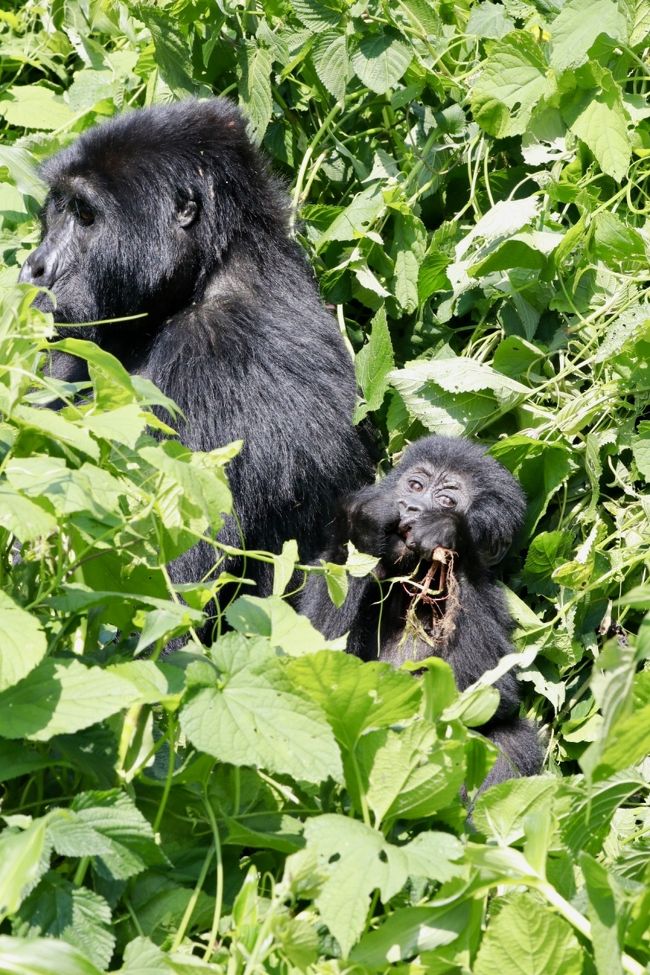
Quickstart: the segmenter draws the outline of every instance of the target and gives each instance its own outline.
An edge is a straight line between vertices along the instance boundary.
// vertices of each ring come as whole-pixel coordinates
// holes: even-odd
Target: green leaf
[[[403,852],[385,841],[381,834],[358,821],[340,815],[328,814],[311,818],[305,826],[306,852],[315,857],[319,871],[325,878],[315,899],[322,920],[339,943],[345,958],[364,928],[372,891],[377,888],[385,902],[400,890],[408,876],[407,860]],[[290,870],[292,859],[302,857],[300,852],[286,862]]]
[[[527,388],[509,377],[497,372],[488,365],[472,359],[458,357],[426,361],[408,362],[403,369],[392,371],[389,376],[391,383],[401,395],[410,413],[432,432],[450,435],[476,432],[488,418],[495,417],[513,408],[527,392]]]
[[[603,172],[620,182],[626,174],[630,163],[632,145],[628,133],[628,119],[623,106],[620,89],[610,72],[603,72],[599,88],[592,90],[577,89],[572,97],[563,100],[561,108],[562,114],[571,131],[584,142],[594,155]]]
[[[553,84],[547,76],[548,67],[544,59],[543,51],[528,31],[518,30],[511,33],[505,39],[494,44],[486,61],[482,64],[479,76],[472,91],[472,110],[475,120],[488,133],[498,138],[524,133],[536,104],[553,92]]]
[[[463,783],[465,767],[464,762],[464,744],[458,740],[438,741],[435,728],[423,720],[400,731],[389,730],[363,736],[355,751],[355,761],[367,778],[366,800],[375,817],[376,824],[391,822],[397,819],[418,819],[431,816],[454,801]]]
[[[378,217],[385,208],[381,186],[375,183],[357,194],[349,205],[336,216],[319,239],[319,248],[331,241],[345,241],[363,237],[370,226]]]
[[[273,596],[283,596],[295,570],[295,566],[299,558],[298,547],[297,543],[294,538],[284,542],[280,555],[273,555],[274,572],[273,585]]]
[[[45,130],[49,131],[66,127],[75,119],[75,114],[62,98],[50,89],[41,85],[12,86],[0,96],[0,113],[9,124],[29,129]]]
[[[547,594],[556,590],[551,578],[555,570],[570,558],[573,547],[573,538],[568,532],[552,531],[541,533],[534,538],[529,548],[527,555],[522,577],[527,587],[530,592]]]
[[[394,367],[394,359],[391,338],[388,327],[385,309],[381,308],[373,318],[371,331],[369,340],[358,353],[355,360],[356,377],[366,402],[363,413],[376,410],[381,406],[386,391],[388,387],[388,375]]]
[[[466,33],[485,38],[501,38],[515,29],[515,23],[506,15],[504,6],[486,0],[472,7],[466,29]]]
[[[606,867],[584,852],[579,855],[579,863],[584,876],[588,900],[587,914],[591,925],[591,938],[598,975],[625,975],[621,959],[623,945],[620,933],[624,923],[623,916],[619,917],[613,888],[615,883],[614,879],[609,877]]]
[[[101,853],[95,852],[104,868],[102,872],[116,880],[125,880],[143,871],[147,866],[158,865],[165,862],[165,858],[155,841],[151,825],[138,809],[131,798],[124,791],[115,790],[84,792],[75,797],[72,804],[78,823],[86,828],[84,843],[90,844],[87,848],[101,849]],[[91,832],[97,834],[91,844]]]
[[[350,72],[350,65],[347,48],[347,40],[345,35],[332,30],[328,30],[318,35],[313,45],[311,53],[317,75],[325,87],[337,100],[343,98]]]
[[[472,813],[472,818],[476,828],[490,838],[503,845],[509,845],[518,840],[524,835],[524,819],[556,791],[556,780],[543,776],[535,776],[526,778],[514,779],[499,783],[480,795],[476,801]]]
[[[643,238],[633,227],[627,226],[615,214],[605,210],[594,215],[593,224],[593,236],[592,249],[596,258],[603,261],[611,266],[621,266],[626,269],[635,269],[647,262],[646,248]]]
[[[352,56],[352,66],[357,76],[368,88],[379,94],[383,94],[395,85],[401,78],[410,64],[413,55],[411,48],[398,38],[396,34],[386,32],[364,36]]]
[[[586,60],[589,51],[599,36],[605,33],[610,39],[628,43],[628,28],[626,19],[615,0],[567,0],[557,16],[550,24],[551,46],[551,66],[558,72],[579,66]]]
[[[252,133],[254,140],[260,143],[271,119],[272,110],[271,75],[273,60],[271,53],[267,48],[260,46],[254,41],[248,41],[242,48],[242,59],[241,84],[239,88],[240,101],[249,116]]]
[[[235,630],[247,636],[260,636],[267,637],[271,646],[276,647],[291,655],[300,655],[327,648],[344,649],[345,639],[329,641],[318,632],[306,616],[297,613],[290,604],[278,596],[262,598],[253,596],[241,596],[225,610],[226,619]]]
[[[541,900],[527,893],[520,893],[512,896],[490,922],[480,947],[473,969],[475,975],[568,975],[583,975],[583,952],[569,924],[547,908]]]
[[[5,145],[0,147],[0,165],[7,168],[12,180],[18,189],[24,194],[32,197],[38,201],[42,201],[45,195],[46,189],[45,185],[38,175],[37,161],[32,153],[27,149],[15,146]]]
[[[422,690],[409,674],[397,672],[386,664],[372,662],[364,664],[356,657],[324,651],[291,660],[288,665],[288,672],[297,686],[323,708],[338,740],[345,748],[352,749],[365,730],[387,727],[396,722],[406,720],[416,712]]]
[[[10,975],[51,975],[55,972],[59,975],[101,975],[101,971],[89,960],[69,944],[48,938],[41,938],[30,940],[5,936],[0,936],[0,970]]]
[[[21,542],[28,542],[50,534],[56,529],[57,525],[56,519],[43,508],[10,488],[6,482],[0,482],[0,526],[8,530]]]
[[[13,925],[14,934],[30,939],[37,937],[58,938],[75,947],[102,970],[107,967],[112,956],[115,940],[111,925],[111,911],[103,897],[84,887],[76,887],[69,881],[52,872],[46,875],[37,888],[23,903]]]
[[[210,651],[216,668],[210,685],[194,689],[181,712],[181,727],[194,746],[222,761],[238,766],[249,765],[310,782],[318,782],[330,776],[339,781],[342,776],[340,755],[330,728],[318,706],[299,695],[272,650],[264,641],[253,642],[236,633],[217,643]]]
[[[385,965],[407,960],[420,953],[453,943],[467,928],[471,914],[471,900],[459,901],[438,907],[434,906],[410,907],[398,909],[377,929],[366,934],[351,953],[351,961],[377,969],[383,969]]]
[[[16,685],[0,693],[0,735],[12,739],[24,737],[42,741],[48,740],[55,735],[75,732],[98,722],[126,708],[138,698],[137,692],[130,683],[97,667],[88,667],[76,660],[45,660]]]
[[[291,5],[299,20],[313,32],[323,32],[330,28],[338,26],[341,16],[340,8],[334,3],[328,3],[321,0],[291,0]]]
[[[47,639],[37,619],[19,606],[5,593],[0,592],[0,692],[16,684],[40,663],[47,651]],[[2,496],[0,491],[0,504]]]
[[[0,917],[16,913],[24,897],[39,878],[42,871],[42,860],[46,852],[46,818],[37,819],[21,831],[5,830],[0,836]],[[0,970],[2,970],[2,951],[0,947]]]
[[[638,426],[638,435],[633,438],[632,443],[632,449],[637,468],[646,481],[650,482],[650,421],[641,421]],[[0,493],[0,504],[2,503]]]

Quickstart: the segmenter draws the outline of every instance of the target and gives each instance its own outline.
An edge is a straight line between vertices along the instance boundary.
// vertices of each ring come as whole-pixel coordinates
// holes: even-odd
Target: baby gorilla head
[[[385,568],[397,568],[402,575],[420,561],[430,562],[436,548],[452,550],[462,560],[480,567],[494,565],[504,556],[523,520],[525,509],[524,496],[517,482],[507,470],[486,454],[483,447],[464,439],[432,436],[415,443],[407,449],[400,463],[381,482],[357,493],[351,500],[347,508],[350,537],[359,549],[382,557]]]

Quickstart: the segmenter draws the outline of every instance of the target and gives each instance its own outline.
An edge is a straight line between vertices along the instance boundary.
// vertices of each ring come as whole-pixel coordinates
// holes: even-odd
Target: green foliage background
[[[650,715],[648,541],[650,449],[649,170],[649,0],[456,0],[240,0],[24,2],[0,2],[0,244],[3,258],[0,342],[0,971],[16,973],[326,973],[394,971],[438,975],[642,975],[650,960],[648,761]],[[215,93],[238,99],[293,197],[296,227],[356,358],[360,418],[368,413],[383,435],[387,464],[410,439],[431,431],[477,435],[520,480],[529,498],[529,519],[504,568],[529,710],[549,728],[545,776],[503,784],[477,799],[470,827],[459,789],[472,795],[494,752],[473,730],[494,710],[493,674],[459,697],[445,663],[433,661],[422,681],[379,664],[362,665],[327,643],[281,599],[297,559],[291,544],[275,558],[275,596],[220,606],[233,630],[205,652],[192,629],[220,582],[173,588],[164,564],[206,534],[212,537],[230,503],[226,475],[230,449],[197,455],[148,435],[161,394],[88,343],[68,339],[63,347],[88,359],[94,398],[54,415],[38,403],[75,392],[40,374],[52,323],[29,307],[34,292],[14,285],[18,267],[38,238],[39,161],[97,122],[129,107]],[[190,649],[160,664],[157,656],[170,636],[187,634]],[[343,598],[347,574],[331,568],[327,575],[333,599]]]

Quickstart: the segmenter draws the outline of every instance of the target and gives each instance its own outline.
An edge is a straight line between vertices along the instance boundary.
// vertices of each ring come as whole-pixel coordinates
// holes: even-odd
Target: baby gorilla
[[[526,501],[516,479],[477,445],[466,440],[434,436],[410,446],[400,464],[379,483],[362,489],[349,498],[340,511],[331,546],[321,557],[328,561],[345,562],[348,539],[360,550],[380,559],[372,575],[351,579],[347,599],[339,609],[331,603],[322,577],[311,575],[299,607],[326,636],[333,639],[349,631],[347,650],[365,660],[378,659],[399,665],[406,660],[419,661],[436,654],[451,665],[460,691],[465,689],[512,650],[510,636],[513,626],[503,595],[493,579],[491,567],[503,557],[523,519]],[[501,753],[482,788],[518,775],[536,774],[541,766],[541,754],[535,727],[519,716],[520,691],[516,675],[510,671],[496,682],[501,701],[494,717],[480,730],[498,746]]]

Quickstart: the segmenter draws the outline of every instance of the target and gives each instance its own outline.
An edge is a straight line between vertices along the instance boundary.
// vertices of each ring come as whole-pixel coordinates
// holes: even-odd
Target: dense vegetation
[[[648,805],[650,714],[648,539],[650,448],[649,170],[649,0],[392,0],[189,0],[0,2],[1,84],[0,210],[3,265],[0,346],[0,971],[15,973],[324,973],[399,971],[411,975],[641,975],[650,961],[650,812]],[[458,790],[473,792],[493,754],[473,730],[495,708],[492,680],[458,697],[446,664],[433,660],[423,680],[378,664],[363,665],[330,646],[281,599],[296,563],[292,545],[275,558],[275,596],[220,606],[232,629],[206,652],[192,629],[220,582],[173,588],[164,564],[204,535],[212,536],[229,504],[226,449],[202,456],[149,436],[159,392],[89,343],[67,339],[67,347],[88,359],[94,397],[55,414],[38,406],[60,389],[40,372],[52,324],[29,306],[34,291],[14,287],[18,266],[38,237],[39,160],[97,122],[126,108],[212,92],[238,99],[293,196],[297,229],[356,357],[361,417],[368,414],[382,433],[387,463],[408,441],[428,431],[476,435],[519,478],[529,497],[529,520],[504,569],[529,707],[549,728],[545,775],[501,785],[478,798],[470,827]],[[161,663],[157,659],[169,637],[187,634],[189,650]],[[330,570],[332,598],[343,598],[347,574]]]

